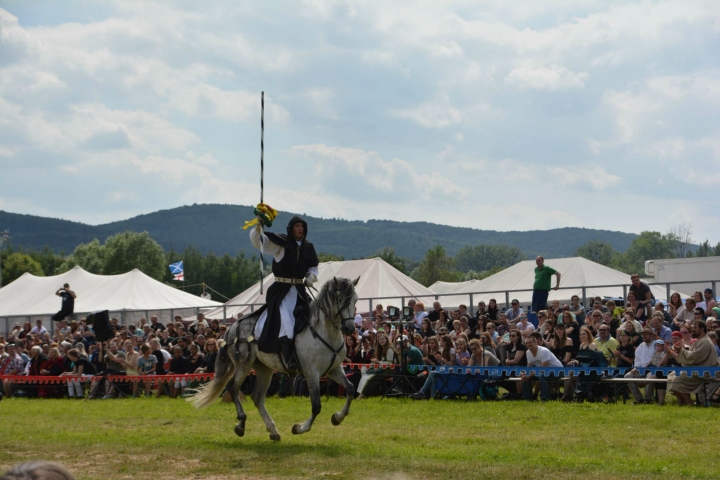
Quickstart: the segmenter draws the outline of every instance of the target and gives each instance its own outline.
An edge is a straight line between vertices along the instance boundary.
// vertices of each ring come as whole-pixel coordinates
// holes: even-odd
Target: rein
[[[336,350],[320,335],[312,325],[310,325],[309,328],[314,338],[320,340],[322,344],[326,346],[333,354],[332,358],[328,367],[325,371],[321,376],[325,376],[335,362],[339,353],[345,346],[345,342],[343,341],[340,347]]]

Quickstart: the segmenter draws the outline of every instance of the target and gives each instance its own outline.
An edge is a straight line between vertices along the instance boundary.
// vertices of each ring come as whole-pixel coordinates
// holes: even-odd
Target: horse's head
[[[354,288],[358,283],[360,276],[354,280],[343,278],[334,277],[332,281],[327,282],[323,288],[327,295],[323,295],[324,303],[321,308],[334,324],[337,319],[341,321],[340,329],[344,335],[351,335],[355,330],[354,320],[355,312],[355,307],[358,297]]]

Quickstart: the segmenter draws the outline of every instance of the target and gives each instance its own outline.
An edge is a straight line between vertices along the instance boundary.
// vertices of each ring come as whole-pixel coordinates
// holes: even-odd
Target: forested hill
[[[346,260],[368,256],[385,246],[394,248],[397,255],[420,261],[429,249],[440,244],[453,256],[462,246],[479,244],[517,246],[528,259],[540,254],[550,258],[571,256],[577,247],[591,240],[607,241],[619,252],[625,251],[637,235],[619,232],[578,228],[566,228],[541,231],[505,232],[446,226],[421,222],[399,222],[386,220],[354,221],[305,217],[309,224],[310,239],[318,251],[343,256]],[[77,245],[98,238],[102,243],[109,236],[126,231],[146,231],[167,250],[182,251],[191,244],[204,253],[229,254],[234,255],[243,250],[248,253],[252,251],[247,232],[242,230],[243,221],[253,218],[252,207],[214,204],[202,205],[195,204],[138,216],[127,220],[96,226],[56,219],[9,213],[0,210],[0,230],[10,229],[11,245],[38,250],[46,246],[57,252],[71,253]],[[281,211],[272,230],[284,232],[285,226],[293,214]]]

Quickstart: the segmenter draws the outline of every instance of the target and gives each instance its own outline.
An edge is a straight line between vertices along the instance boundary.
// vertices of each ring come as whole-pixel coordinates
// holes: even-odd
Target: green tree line
[[[707,240],[694,250],[690,248],[691,242],[688,226],[671,227],[669,232],[663,234],[656,231],[644,231],[632,241],[631,245],[626,251],[621,253],[614,250],[612,246],[603,241],[590,241],[576,249],[575,255],[586,258],[595,262],[629,274],[637,273],[643,276],[645,261],[655,259],[703,257],[720,256],[720,242],[713,247]]]
[[[203,283],[211,287],[211,296],[218,301],[233,297],[248,288],[260,278],[258,257],[247,258],[243,251],[234,257],[227,254],[219,257],[212,253],[204,255],[192,246],[187,247],[184,252],[165,251],[147,232],[125,232],[108,237],[102,245],[98,239],[78,245],[71,255],[56,254],[47,247],[41,251],[26,251],[21,247],[9,246],[0,251],[0,259],[2,263],[3,285],[8,284],[27,272],[37,276],[48,276],[60,274],[78,266],[93,274],[113,275],[126,273],[136,268],[154,279],[179,288],[187,285],[186,291],[196,294],[204,293]],[[174,281],[168,266],[180,260],[184,260],[185,282]]]
[[[228,255],[203,254],[193,246],[189,246],[182,252],[171,250],[166,252],[147,232],[125,232],[108,237],[102,245],[98,239],[77,246],[70,255],[57,254],[47,247],[40,251],[25,250],[21,247],[10,245],[0,251],[4,286],[28,272],[37,276],[57,275],[78,266],[92,273],[104,275],[122,274],[136,268],[155,279],[176,287],[183,287],[183,282],[175,281],[167,266],[180,260],[184,261],[186,291],[196,294],[203,293],[202,283],[209,286],[214,299],[219,301],[234,297],[257,282],[260,278],[259,258],[254,255],[248,258],[242,250],[235,256]],[[425,257],[419,262],[397,255],[393,248],[385,247],[366,258],[378,257],[425,286],[441,281],[454,282],[485,278],[525,259],[519,248],[500,245],[484,245],[464,246],[453,258],[438,244],[427,251]],[[645,260],[668,258],[720,256],[720,243],[712,247],[707,240],[697,248],[691,249],[689,226],[672,227],[668,233],[643,231],[624,253],[616,252],[608,242],[590,241],[578,248],[574,254],[627,273],[643,273]],[[320,262],[345,260],[342,256],[319,252]],[[263,274],[269,273],[270,264],[266,262]]]

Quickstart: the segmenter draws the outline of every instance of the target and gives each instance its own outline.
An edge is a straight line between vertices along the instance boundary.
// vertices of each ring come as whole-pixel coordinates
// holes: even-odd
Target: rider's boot
[[[287,336],[279,337],[279,342],[280,346],[286,366],[288,370],[293,371],[297,369],[297,366],[291,348],[291,342]]]

